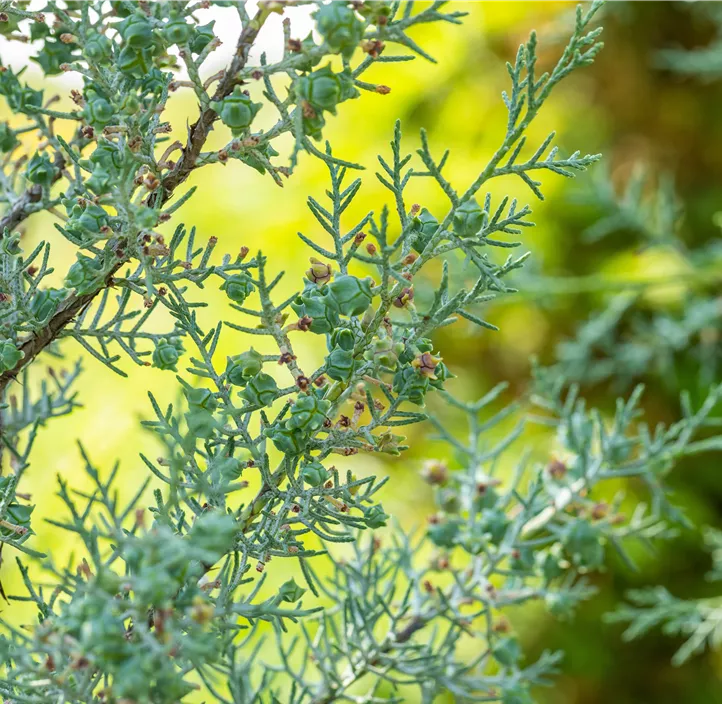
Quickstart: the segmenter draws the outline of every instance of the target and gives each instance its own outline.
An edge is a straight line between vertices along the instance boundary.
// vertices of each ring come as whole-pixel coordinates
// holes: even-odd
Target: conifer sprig
[[[561,657],[550,652],[528,665],[505,612],[534,598],[565,617],[593,592],[585,576],[603,567],[609,547],[627,556],[630,540],[648,542],[668,535],[683,518],[670,502],[664,478],[676,461],[719,444],[710,419],[722,389],[714,385],[701,405],[684,399],[682,420],[653,430],[639,422],[640,387],[619,404],[612,420],[588,408],[558,368],[539,369],[533,397],[505,406],[499,386],[472,403],[445,389],[453,375],[433,340],[436,329],[463,321],[494,330],[484,305],[499,294],[512,294],[528,254],[509,255],[532,225],[529,207],[507,197],[495,203],[482,189],[495,177],[516,175],[541,199],[540,170],[568,178],[592,165],[600,155],[560,156],[551,136],[529,151],[525,133],[561,80],[592,61],[602,46],[592,22],[602,4],[578,10],[570,39],[550,71],[539,74],[535,33],[509,65],[508,122],[499,147],[470,183],[457,186],[448,174],[448,152],[436,159],[426,133],[411,154],[397,122],[388,153],[380,155],[378,177],[391,199],[350,223],[347,213],[363,184],[354,165],[322,141],[327,118],[366,90],[386,95],[388,87],[361,80],[370,65],[430,56],[413,37],[417,25],[459,21],[464,13],[446,11],[441,1],[419,9],[413,2],[262,2],[251,17],[245,2],[216,3],[236,8],[241,27],[233,58],[225,71],[206,77],[205,62],[218,45],[213,26],[196,18],[209,2],[50,2],[40,14],[19,3],[3,3],[1,19],[10,38],[38,42],[37,60],[47,76],[70,70],[82,76],[84,90],[73,92],[74,109],[62,111],[8,67],[0,75],[0,93],[23,126],[0,125],[0,147],[6,155],[0,187],[6,206],[0,255],[0,384],[5,474],[0,475],[0,545],[24,554],[17,562],[27,593],[8,597],[35,604],[39,622],[28,628],[7,620],[0,643],[0,693],[7,701],[138,704],[186,702],[198,688],[210,702],[317,704],[347,701],[432,701],[443,692],[463,701],[532,702],[531,690],[553,674]],[[76,491],[60,476],[58,493],[66,513],[46,520],[82,545],[80,560],[61,567],[37,545],[25,483],[33,471],[31,450],[44,424],[77,408],[76,380],[82,369],[42,380],[36,357],[65,353],[68,337],[116,373],[131,363],[166,370],[177,383],[177,400],[165,408],[149,393],[150,418],[143,423],[161,445],[160,457],[139,456],[146,477],[125,502],[120,500],[121,471],[98,468],[85,438],[79,448],[91,490]],[[298,233],[312,254],[308,270],[291,272],[298,289],[290,298],[280,297],[272,250],[218,255],[224,243],[179,223],[168,240],[160,225],[178,218],[195,188],[180,192],[194,170],[219,164],[266,173],[279,185],[310,156],[324,161],[331,181],[325,198],[307,198],[321,237]],[[392,521],[382,505],[388,481],[350,471],[351,455],[398,455],[407,449],[404,426],[423,422],[434,428],[454,460],[429,460],[423,471],[438,508],[414,535]],[[49,241],[25,256],[16,227],[43,209],[57,218],[56,229],[78,252],[59,289],[48,286],[54,253]],[[298,39],[286,18],[276,39],[283,47],[279,61],[249,59],[271,14],[310,3],[317,33]],[[192,89],[199,110],[184,142],[165,143],[174,92]],[[645,485],[652,503],[623,516],[620,497],[609,503],[599,498],[609,484],[630,477]],[[540,462],[521,450],[529,420],[557,428],[554,459]],[[434,214],[413,200],[416,178],[433,178],[448,200],[448,210]],[[425,403],[436,394],[469,423],[466,442]],[[223,290],[229,307],[211,323],[201,322],[202,288]],[[295,352],[298,336],[310,337],[324,354],[320,367]],[[222,359],[219,346],[240,333],[254,344]],[[211,129],[228,133],[226,147],[208,150]],[[475,273],[469,282],[448,273],[460,261]],[[73,137],[65,141],[54,128],[58,120],[71,123]],[[276,637],[276,655],[260,648],[270,629]],[[258,128],[260,111],[276,116],[269,129]],[[515,468],[510,479],[498,470],[506,457]],[[26,153],[26,131],[42,140]],[[280,574],[289,578],[272,590],[266,581]],[[287,154],[278,153],[284,135],[292,137]],[[158,309],[173,323],[156,324]],[[530,417],[526,400],[541,409]]]

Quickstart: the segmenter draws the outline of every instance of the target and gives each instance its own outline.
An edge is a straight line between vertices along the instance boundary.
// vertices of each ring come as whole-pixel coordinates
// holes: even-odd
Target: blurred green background
[[[563,151],[602,152],[613,179],[622,184],[637,161],[647,164],[651,173],[672,172],[687,212],[681,235],[690,247],[719,238],[713,218],[718,209],[722,163],[722,83],[682,77],[658,67],[658,51],[672,46],[699,47],[715,37],[715,24],[688,3],[621,2],[609,4],[603,16],[605,48],[594,67],[580,70],[563,83],[530,130],[529,144],[537,144],[554,128]],[[542,63],[554,60],[573,20],[573,4],[541,2],[454,3],[470,13],[462,27],[440,26],[419,34],[420,43],[440,60],[436,65],[421,61],[372,69],[370,79],[391,85],[390,96],[368,94],[343,106],[327,133],[336,154],[366,165],[365,185],[349,219],[388,200],[373,175],[376,154],[387,149],[395,118],[401,118],[409,149],[416,147],[419,128],[426,127],[437,152],[451,148],[448,176],[461,185],[472,179],[502,139],[507,114],[499,95],[509,82],[504,66],[533,27],[539,31]],[[642,571],[634,574],[612,556],[608,571],[593,580],[602,592],[569,623],[555,623],[536,611],[527,611],[515,622],[526,640],[530,659],[547,647],[566,651],[562,672],[550,688],[537,693],[544,704],[708,704],[722,701],[722,654],[706,653],[679,669],[668,664],[678,643],[657,634],[630,644],[622,643],[620,627],[603,624],[601,617],[633,586],[662,582],[680,597],[713,594],[703,578],[709,564],[697,532],[688,531],[642,560]],[[76,439],[82,437],[95,463],[107,470],[120,459],[123,481],[130,492],[145,473],[137,452],[152,454],[156,441],[138,428],[150,409],[145,393],[149,388],[163,401],[171,401],[178,391],[172,374],[125,364],[126,380],[88,358],[80,392],[84,408],[43,430],[26,484],[44,517],[59,511],[54,478],[58,472],[79,487],[84,483]],[[323,164],[304,156],[298,173],[280,190],[272,181],[236,164],[203,168],[190,179],[201,188],[182,213],[202,238],[218,236],[218,250],[235,253],[242,245],[265,251],[274,270],[289,270],[283,293],[296,289],[309,252],[295,234],[319,235],[304,202],[307,195],[322,197],[326,176]],[[556,346],[605,301],[602,293],[568,295],[525,295],[489,306],[484,317],[500,327],[499,333],[456,326],[438,337],[437,346],[457,378],[454,389],[467,398],[478,396],[502,379],[511,382],[512,396],[528,386],[531,354],[553,363]],[[533,252],[533,271],[552,276],[577,276],[600,272],[629,279],[678,273],[680,264],[676,255],[663,249],[640,251],[634,238],[624,231],[595,244],[585,244],[579,235],[601,215],[596,207],[579,204],[572,196],[590,176],[584,173],[575,181],[543,176],[545,203],[531,202],[538,227],[526,233],[525,246]],[[426,427],[409,432],[412,450],[382,467],[368,457],[348,464],[362,472],[388,472],[393,476],[382,500],[406,527],[422,524],[431,507],[431,493],[417,473],[428,452]],[[694,522],[721,526],[722,494],[718,457],[702,456],[678,468],[670,481]],[[678,413],[678,386],[648,374],[646,404],[652,420],[673,420]],[[44,215],[27,224],[27,241],[53,240],[58,271],[68,266],[73,255]],[[71,548],[64,535],[36,519],[37,542],[62,562]],[[657,288],[641,300],[646,309],[674,310],[681,304],[683,288],[678,285]],[[178,92],[172,118],[180,139],[195,110],[191,95]],[[414,198],[434,212],[443,207],[441,193],[420,179]],[[609,409],[618,389],[602,382],[584,390],[593,402]],[[525,203],[534,199],[520,181],[506,179],[492,186],[494,196],[509,192]],[[228,316],[221,293],[207,292],[206,321]],[[681,353],[675,361],[679,379],[694,379],[694,356]],[[8,592],[18,591],[17,569],[6,557],[1,576]],[[305,360],[321,359],[309,340],[299,335],[297,353]],[[246,348],[241,335],[227,335],[220,357]],[[64,343],[68,366],[81,352],[72,342]],[[66,77],[47,82],[66,98],[68,85]],[[293,35],[303,36],[306,20],[299,14]],[[30,68],[30,82],[41,85],[40,72]],[[217,147],[227,135],[216,134]]]

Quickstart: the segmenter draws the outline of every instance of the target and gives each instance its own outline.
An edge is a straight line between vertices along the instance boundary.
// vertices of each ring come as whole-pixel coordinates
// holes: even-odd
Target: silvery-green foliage
[[[722,313],[719,294],[721,248],[717,237],[691,247],[684,226],[684,210],[669,174],[664,174],[654,182],[640,165],[636,167],[621,188],[613,182],[606,168],[596,169],[584,188],[575,194],[575,201],[596,208],[600,217],[583,234],[584,240],[595,241],[624,234],[633,252],[667,255],[678,273],[614,279],[597,274],[573,280],[538,280],[537,287],[543,292],[567,296],[577,292],[607,292],[603,306],[595,311],[580,325],[573,338],[558,343],[556,363],[547,372],[557,379],[589,384],[609,382],[622,389],[641,379],[651,379],[672,396],[682,391],[681,408],[687,417],[693,407],[689,397],[703,398],[721,377],[719,368]],[[609,623],[629,623],[623,637],[630,641],[657,630],[682,642],[671,661],[678,667],[707,647],[718,648],[722,638],[722,614],[719,597],[681,599],[661,584],[629,591],[627,603],[606,616]],[[713,568],[707,576],[712,583],[720,580],[720,532],[715,528],[703,527],[698,536],[712,553]],[[679,291],[679,299],[672,305],[655,305],[644,298],[670,285]],[[694,452],[720,453],[722,441],[714,430],[696,444]],[[720,428],[719,412],[707,420],[709,428]],[[680,60],[686,56],[690,73],[696,55],[679,52]],[[679,370],[691,368],[695,374],[683,383]],[[719,13],[711,8],[700,8],[716,18]]]
[[[656,50],[652,57],[652,64],[655,69],[668,72],[685,77],[690,77],[705,83],[717,81],[722,75],[722,12],[716,2],[674,2],[671,11],[682,16],[682,20],[689,20],[696,29],[702,29],[704,43],[693,46],[675,39],[669,39]],[[633,5],[619,2],[611,4],[606,11],[607,15],[613,15],[621,23],[630,24],[635,14]]]
[[[659,627],[665,635],[683,639],[682,644],[672,658],[673,665],[682,665],[691,657],[709,647],[718,648],[722,642],[722,602],[719,597],[699,599],[681,599],[672,595],[663,585],[630,591],[628,597],[631,603],[606,616],[609,622],[624,622],[629,624],[623,638],[633,640]],[[706,577],[716,583],[722,578],[722,534],[717,530],[708,528],[704,536],[705,542],[712,554],[713,568]]]
[[[717,292],[720,278],[719,269],[722,252],[716,237],[696,246],[690,246],[684,227],[684,212],[670,175],[664,174],[655,184],[642,167],[637,166],[621,188],[616,187],[605,168],[601,168],[588,180],[587,187],[575,194],[575,202],[595,208],[600,217],[582,235],[588,241],[626,237],[627,249],[642,257],[648,254],[666,257],[675,271],[663,274],[611,277],[607,274],[596,274],[576,279],[539,279],[534,283],[541,296],[600,292],[604,303],[580,325],[573,338],[558,343],[556,370],[566,380],[593,384],[609,380],[619,389],[625,389],[634,382],[651,375],[673,395],[680,392],[679,368],[686,359],[696,372],[694,388],[689,390],[699,398],[719,378],[720,338],[718,332],[722,319],[722,309]],[[656,293],[679,289],[682,300],[672,305],[655,305],[644,298]]]
[[[252,16],[243,2],[216,2],[236,9],[243,28],[230,66],[204,82],[200,70],[217,43],[212,24],[199,24],[193,14],[208,2],[50,2],[42,13],[4,2],[2,19],[9,38],[37,40],[36,60],[47,74],[77,71],[85,87],[72,95],[77,108],[65,113],[10,68],[0,74],[0,91],[23,126],[5,125],[0,136],[4,151],[0,328],[0,391],[24,381],[21,399],[3,407],[3,441],[11,471],[0,479],[0,543],[25,556],[16,561],[28,593],[17,598],[37,605],[38,622],[29,627],[4,623],[0,692],[7,702],[176,703],[202,689],[207,701],[250,702],[431,701],[448,691],[459,701],[532,702],[531,686],[546,682],[560,658],[553,653],[527,664],[504,611],[535,598],[563,617],[592,592],[583,575],[602,568],[609,546],[625,555],[628,540],[648,541],[667,535],[682,518],[668,500],[664,479],[678,458],[705,450],[715,439],[698,439],[722,391],[715,386],[697,407],[686,401],[681,421],[652,429],[639,421],[639,388],[608,419],[588,407],[554,370],[538,369],[533,395],[518,405],[501,405],[501,386],[474,402],[454,398],[443,388],[453,375],[433,341],[434,330],[462,319],[494,330],[483,316],[483,303],[514,290],[509,283],[528,255],[499,257],[531,223],[529,206],[484,194],[488,181],[514,174],[541,199],[540,170],[568,177],[597,161],[598,155],[560,155],[551,136],[527,150],[525,132],[557,84],[575,69],[591,63],[601,47],[592,21],[601,4],[578,9],[569,42],[548,72],[538,72],[534,33],[509,66],[508,123],[497,150],[470,184],[454,185],[424,133],[417,154],[408,153],[398,123],[377,175],[392,200],[350,224],[345,213],[362,186],[352,165],[319,141],[327,118],[364,91],[389,92],[361,78],[371,64],[409,59],[393,47],[430,59],[412,37],[417,24],[460,21],[461,14],[433,4],[367,2],[312,4],[317,33],[299,40],[284,21],[282,59],[250,65],[249,54],[269,15],[306,2],[262,2]],[[148,477],[126,503],[118,499],[119,470],[99,471],[88,439],[79,447],[92,493],[75,492],[61,477],[59,492],[67,513],[49,521],[85,546],[71,565],[56,565],[32,536],[32,508],[22,490],[41,426],[79,404],[72,386],[81,369],[37,383],[36,356],[65,352],[71,339],[118,374],[129,361],[177,373],[180,400],[164,409],[151,394],[148,427],[164,446],[159,459],[140,456]],[[220,243],[178,223],[169,239],[158,233],[159,224],[178,217],[194,189],[179,192],[191,172],[220,162],[255,169],[278,182],[302,167],[304,153],[324,161],[331,181],[325,199],[307,199],[323,237],[300,235],[312,255],[309,270],[292,272],[299,290],[279,300],[272,252],[216,256]],[[346,470],[343,458],[362,453],[400,454],[406,449],[403,426],[429,421],[446,445],[448,457],[428,462],[423,474],[434,490],[439,509],[415,536],[403,532],[383,509],[384,482]],[[58,217],[57,229],[78,251],[60,289],[45,285],[52,266],[50,242],[26,254],[14,230],[43,209]],[[166,106],[178,89],[193,90],[200,110],[183,143],[164,144]],[[618,504],[600,499],[607,485],[633,476],[647,487],[651,501],[625,517]],[[540,463],[522,449],[527,422],[550,424],[557,432],[556,456]],[[219,287],[229,299],[225,318],[207,327],[199,322],[197,288]],[[445,212],[432,212],[410,200],[416,178],[433,178],[449,202]],[[465,440],[425,406],[434,393],[469,424]],[[253,336],[254,346],[219,360],[219,340],[234,330]],[[317,369],[295,354],[293,340],[310,335],[325,356]],[[449,276],[450,265],[463,259],[475,276],[469,286]],[[266,622],[277,636],[277,656],[259,651]],[[229,135],[226,148],[204,151],[210,128]],[[39,133],[42,143],[25,154],[17,134]],[[298,571],[274,591],[264,586],[267,573],[288,574]],[[164,309],[175,322],[160,329],[152,314]],[[273,144],[290,134],[293,147],[282,157]],[[269,130],[256,127],[260,112],[278,118]],[[504,440],[490,445],[490,433],[513,423]],[[54,128],[59,120],[75,126],[67,141]],[[498,471],[505,457],[517,468],[510,479]]]
[[[716,3],[690,3],[691,11],[697,18],[708,21],[715,29],[714,36],[706,45],[692,48],[685,48],[678,46],[670,46],[658,52],[655,63],[660,68],[672,71],[683,76],[692,76],[704,81],[714,81],[719,79],[722,74],[722,13]]]
[[[679,368],[690,367],[696,372],[681,400],[684,412],[688,415],[691,408],[690,395],[701,397],[719,378],[721,305],[718,292],[720,252],[716,238],[693,248],[688,245],[682,227],[682,209],[670,178],[662,178],[656,188],[652,187],[641,168],[634,171],[619,196],[607,173],[590,180],[592,187],[581,200],[600,209],[603,215],[586,234],[594,239],[612,236],[621,232],[632,234],[631,244],[640,252],[652,250],[671,254],[679,270],[679,275],[654,276],[632,281],[616,281],[613,285],[616,290],[603,308],[595,312],[579,328],[574,338],[560,343],[553,373],[559,378],[595,384],[609,379],[622,387],[642,378],[653,378],[670,394],[678,393],[680,388]],[[665,586],[657,585],[629,591],[630,602],[607,616],[608,621],[630,623],[623,637],[631,641],[659,628],[666,635],[673,636],[682,642],[671,662],[679,666],[708,646],[718,648],[722,637],[720,598],[683,599],[676,597]],[[643,296],[670,284],[681,289],[681,303],[668,309],[644,305]],[[711,551],[714,567],[707,577],[712,581],[719,581],[720,535],[718,530],[706,526],[700,536]],[[695,445],[700,452],[718,452],[722,449],[720,436],[712,434]],[[603,276],[577,282],[582,290],[604,290]],[[708,420],[711,427],[718,428],[721,420],[717,417]]]

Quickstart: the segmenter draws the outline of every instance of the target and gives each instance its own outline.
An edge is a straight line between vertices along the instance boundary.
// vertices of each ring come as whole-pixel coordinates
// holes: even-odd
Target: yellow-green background
[[[718,236],[711,219],[718,207],[722,153],[721,84],[681,79],[652,67],[656,50],[676,44],[691,46],[709,41],[713,29],[683,6],[660,2],[614,3],[604,21],[606,47],[596,65],[578,72],[561,86],[530,131],[530,144],[538,143],[553,128],[564,151],[603,152],[615,177],[623,178],[637,159],[676,173],[680,192],[689,205],[684,235],[695,245]],[[390,96],[368,94],[344,105],[325,131],[338,155],[366,165],[365,184],[346,224],[369,209],[377,210],[389,200],[373,174],[376,153],[386,150],[396,118],[401,118],[409,149],[416,148],[419,127],[427,127],[435,152],[452,149],[447,174],[461,187],[472,179],[502,139],[507,115],[499,94],[509,83],[504,66],[533,27],[540,31],[541,61],[547,65],[556,56],[573,11],[572,3],[454,3],[470,13],[462,27],[436,24],[417,33],[420,43],[440,60],[435,66],[422,60],[372,69],[368,79],[391,85]],[[676,670],[668,664],[676,643],[656,636],[631,644],[622,644],[619,630],[599,620],[629,586],[661,580],[682,596],[711,593],[702,577],[708,566],[696,534],[685,534],[644,562],[644,572],[634,576],[613,560],[609,571],[595,580],[602,594],[571,623],[553,624],[534,611],[518,622],[532,658],[545,648],[563,648],[567,653],[562,673],[550,689],[539,691],[540,701],[556,704],[665,704],[722,702],[721,657],[709,653]],[[65,535],[40,520],[61,510],[55,495],[55,476],[60,473],[78,487],[85,484],[75,440],[81,437],[94,461],[107,471],[117,458],[121,463],[122,488],[129,494],[146,474],[137,453],[155,454],[155,440],[139,428],[139,419],[149,417],[148,389],[167,402],[177,395],[173,374],[121,363],[129,378],[121,378],[89,358],[79,390],[83,407],[70,417],[54,420],[39,438],[24,487],[38,504],[34,544],[64,561],[70,546]],[[322,239],[323,235],[304,204],[307,194],[322,199],[327,177],[321,163],[304,155],[297,173],[280,190],[271,180],[235,163],[204,168],[190,179],[200,191],[173,221],[196,226],[201,239],[218,236],[217,251],[234,253],[243,245],[267,253],[271,270],[287,270],[283,293],[298,287],[309,252],[295,232]],[[597,296],[577,296],[490,305],[484,316],[500,327],[500,333],[455,328],[438,337],[438,345],[457,379],[451,386],[467,397],[478,396],[499,380],[509,380],[515,393],[526,388],[531,353],[551,362],[554,348],[602,300]],[[679,263],[666,252],[638,253],[623,236],[601,245],[584,246],[578,234],[594,220],[595,211],[570,204],[570,184],[556,176],[543,177],[546,202],[538,203],[519,181],[505,180],[491,186],[495,196],[511,193],[532,204],[537,228],[525,232],[525,244],[534,254],[534,266],[546,274],[561,276],[605,272],[610,276],[650,276],[676,271]],[[376,458],[353,458],[347,465],[363,472],[388,472],[392,478],[383,495],[384,504],[406,527],[421,524],[431,509],[429,489],[418,479],[418,469],[429,452],[424,443],[429,428],[410,430],[411,452],[382,466]],[[703,458],[680,469],[672,481],[696,521],[717,524],[722,495],[716,458]],[[68,267],[74,253],[52,228],[52,218],[38,215],[27,223],[27,243],[51,239],[58,271]],[[677,411],[674,394],[663,390],[658,379],[649,378],[648,404],[653,420],[671,420]],[[170,114],[180,139],[195,110],[190,92],[176,94]],[[412,199],[435,211],[445,204],[431,183],[417,182]],[[323,355],[315,338],[296,336],[297,353],[307,369]],[[205,321],[232,317],[222,294],[208,291]],[[678,287],[658,290],[650,304],[672,310],[680,302]],[[8,592],[18,591],[20,581],[7,553],[1,576]],[[219,357],[246,349],[241,334],[226,334]],[[608,408],[612,392],[604,386],[590,390],[595,401]],[[70,340],[64,344],[68,365],[81,351]],[[217,148],[229,138],[220,127],[210,141]],[[4,606],[2,615],[19,620],[19,606]],[[45,86],[67,94],[67,83],[54,79]],[[31,83],[43,85],[38,71],[30,69]]]

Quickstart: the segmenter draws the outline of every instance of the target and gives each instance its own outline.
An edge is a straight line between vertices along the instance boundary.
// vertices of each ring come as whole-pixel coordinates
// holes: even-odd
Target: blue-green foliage
[[[0,128],[0,149],[6,152],[0,266],[0,393],[22,382],[21,400],[2,408],[2,441],[13,461],[0,482],[0,543],[24,555],[18,563],[30,600],[38,607],[38,622],[25,629],[6,623],[0,645],[0,695],[10,702],[178,703],[200,686],[208,702],[326,704],[362,695],[365,701],[430,701],[443,692],[461,701],[532,702],[532,688],[553,672],[559,657],[548,653],[530,664],[503,614],[506,608],[535,598],[563,617],[592,592],[583,575],[603,567],[609,545],[626,555],[626,542],[664,536],[681,517],[669,503],[663,479],[678,458],[712,447],[718,438],[697,440],[722,390],[714,386],[697,411],[686,401],[682,421],[652,430],[638,420],[639,389],[619,405],[611,422],[586,407],[559,367],[539,370],[530,401],[541,410],[532,418],[525,406],[501,404],[501,386],[474,402],[456,399],[446,389],[454,375],[433,340],[434,330],[463,320],[493,331],[482,304],[515,291],[508,283],[529,255],[496,256],[522,244],[511,240],[531,226],[529,207],[484,193],[490,179],[516,175],[538,199],[544,197],[534,171],[569,176],[597,162],[599,155],[560,157],[552,135],[527,154],[525,132],[557,84],[574,69],[591,63],[601,47],[592,21],[601,5],[578,9],[571,37],[554,67],[538,73],[535,33],[508,66],[512,87],[502,95],[510,117],[496,153],[460,191],[445,176],[446,155],[436,160],[424,133],[415,155],[405,153],[399,123],[377,175],[392,199],[350,223],[346,212],[361,187],[356,165],[317,145],[328,118],[365,91],[389,92],[361,79],[369,66],[428,56],[412,37],[417,24],[460,21],[463,12],[445,12],[442,3],[321,3],[313,11],[317,32],[300,41],[284,23],[281,59],[248,59],[271,14],[285,14],[285,3],[263,2],[251,17],[244,2],[216,2],[236,9],[242,28],[230,66],[209,81],[200,75],[217,44],[213,21],[199,25],[196,3],[50,2],[41,16],[21,4],[1,3],[10,37],[38,40],[36,59],[47,75],[73,70],[84,80],[71,112],[56,111],[12,69],[0,73],[0,92],[19,121]],[[83,438],[82,454],[92,493],[72,492],[61,477],[59,493],[67,512],[50,522],[80,539],[85,551],[70,568],[59,567],[34,544],[30,504],[22,490],[36,437],[45,423],[79,405],[72,386],[81,370],[29,384],[44,374],[35,357],[61,353],[68,337],[120,375],[125,361],[177,373],[178,402],[163,409],[151,394],[152,419],[143,423],[163,446],[157,460],[140,454],[149,476],[125,505],[116,498],[117,466],[106,479],[92,463],[92,438]],[[324,161],[329,173],[328,203],[307,199],[325,240],[299,234],[314,255],[307,272],[293,272],[298,293],[279,301],[272,261],[264,253],[216,256],[217,238],[199,244],[195,229],[178,223],[169,239],[156,228],[174,218],[195,189],[179,193],[192,171],[234,160],[280,182],[296,170],[302,152]],[[436,428],[452,460],[431,460],[423,473],[435,493],[438,510],[415,536],[403,532],[379,502],[384,481],[351,473],[344,460],[354,454],[399,454],[407,449],[402,426],[428,421]],[[45,242],[26,256],[14,228],[39,210],[62,215],[58,230],[77,251],[60,289],[47,286],[52,250]],[[166,105],[180,87],[193,89],[200,110],[184,145],[164,145]],[[597,498],[598,487],[632,477],[645,485],[654,501],[628,518]],[[519,448],[529,420],[556,427],[558,458],[534,464]],[[229,300],[222,320],[200,324],[194,292],[207,285],[222,289]],[[417,178],[432,178],[449,202],[445,213],[408,205]],[[219,360],[218,341],[235,330],[254,336],[254,346]],[[274,662],[259,662],[260,622],[271,623],[279,654]],[[436,410],[440,400],[469,423],[468,436],[459,440]],[[316,369],[293,351],[297,336],[308,336],[324,354]],[[39,132],[43,144],[21,156],[18,133]],[[489,447],[486,433],[517,418],[499,444]],[[211,127],[230,141],[220,150],[205,150]],[[498,475],[499,458],[509,452],[516,470],[510,479]],[[473,278],[452,280],[448,266],[462,260]],[[462,642],[467,635],[479,639],[478,657],[470,662]],[[264,581],[269,572],[283,575],[282,586],[268,596]],[[51,126],[64,120],[76,127],[66,142]],[[52,587],[41,587],[38,565],[48,568]],[[156,324],[154,310],[166,311],[173,326]],[[277,116],[271,129],[258,128],[261,114]],[[580,356],[571,342],[560,365]],[[414,688],[388,695],[400,680]],[[330,560],[330,579],[316,564]],[[382,541],[368,532],[387,528]],[[283,135],[292,147],[280,156]],[[176,78],[181,62],[188,79]]]

